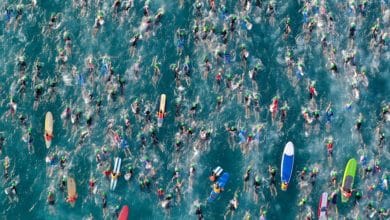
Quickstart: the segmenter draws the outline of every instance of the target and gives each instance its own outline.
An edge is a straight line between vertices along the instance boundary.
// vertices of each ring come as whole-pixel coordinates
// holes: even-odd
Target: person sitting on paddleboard
[[[71,197],[68,197],[66,201],[69,203],[71,203],[76,202],[77,198],[77,194]]]
[[[165,112],[164,114],[162,110],[159,110],[158,114],[158,118],[162,119],[163,117],[164,119],[165,114]]]
[[[352,191],[353,190],[349,189],[344,190],[341,186],[340,189],[344,197],[349,198],[352,196]]]
[[[218,183],[214,183],[213,186],[213,188],[214,192],[219,194],[220,192],[221,194],[222,189],[222,187],[221,189]]]
[[[45,133],[45,137],[47,141],[51,141],[53,136],[46,132]]]
[[[284,190],[286,190],[288,187],[288,182],[282,182],[281,188]]]
[[[117,179],[119,175],[119,173],[113,172],[112,171],[111,176],[113,179]]]

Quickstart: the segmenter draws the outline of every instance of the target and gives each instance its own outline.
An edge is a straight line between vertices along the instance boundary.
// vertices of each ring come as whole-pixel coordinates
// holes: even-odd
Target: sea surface
[[[303,219],[311,210],[314,220],[322,191],[330,193],[338,189],[329,185],[331,169],[337,171],[337,184],[341,184],[342,176],[347,161],[351,158],[357,159],[359,163],[354,188],[364,193],[362,200],[355,206],[353,197],[347,204],[338,200],[337,214],[333,206],[329,213],[329,217],[353,219],[358,211],[362,219],[366,219],[365,208],[371,199],[376,210],[390,208],[389,190],[382,187],[383,175],[389,172],[389,122],[381,118],[382,108],[390,103],[390,54],[388,41],[379,49],[370,47],[371,28],[379,18],[380,31],[389,33],[389,1],[368,1],[364,16],[358,10],[358,1],[354,1],[355,13],[345,1],[326,1],[326,11],[334,16],[334,33],[315,27],[310,39],[305,39],[303,8],[305,1],[262,1],[262,7],[256,6],[256,1],[250,1],[249,11],[244,10],[243,1],[216,0],[216,12],[209,12],[209,1],[204,1],[199,15],[193,1],[162,0],[136,0],[127,13],[121,8],[115,16],[111,0],[88,0],[86,6],[81,6],[82,1],[38,0],[34,6],[28,1],[2,0],[0,24],[0,135],[5,138],[1,151],[0,160],[10,159],[9,178],[1,177],[1,188],[5,190],[14,180],[17,184],[17,201],[0,191],[0,213],[4,219],[115,219],[115,207],[129,205],[131,219],[196,219],[194,201],[199,199],[205,219],[222,219],[230,201],[237,193],[239,205],[232,219],[242,219],[249,213],[253,219],[260,219],[260,209],[267,210],[266,219]],[[108,148],[107,163],[113,164],[115,155],[122,158],[122,173],[130,163],[134,168],[134,175],[128,183],[121,175],[114,191],[109,190],[109,181],[97,167],[96,149]],[[280,163],[284,146],[290,140],[295,145],[295,160],[293,174],[287,191],[280,191]],[[230,174],[230,180],[217,200],[211,204],[206,202],[211,190],[210,173],[218,165]],[[259,124],[263,127],[257,140],[251,141],[249,153],[244,153],[240,148],[238,135],[231,142],[225,126],[234,126],[247,132],[254,131]],[[66,192],[59,189],[61,175],[75,177],[78,196],[74,208],[66,202]],[[157,173],[151,180],[150,190],[141,190],[138,181],[141,174],[147,174],[143,160],[146,156],[150,159]],[[45,115],[49,110],[54,115],[54,135],[51,147],[47,149],[43,138]],[[298,175],[306,167],[319,169],[315,185],[303,186]],[[327,36],[328,47],[333,46],[339,73],[331,74],[328,48],[323,51],[320,40],[323,35]],[[175,196],[168,211],[161,207],[156,193],[158,186]],[[239,18],[233,34],[229,31],[227,43],[224,47],[220,35],[224,23],[228,26],[233,13]],[[161,93],[167,94],[166,113],[162,128],[157,128],[157,114]],[[193,28],[196,23],[202,28],[206,25],[215,27],[215,34],[210,31],[204,40],[195,40]],[[180,171],[180,179],[184,181],[180,201],[174,190],[175,180],[171,180],[175,167]],[[319,110],[319,119],[307,126],[301,112],[306,106],[310,111]],[[66,48],[63,33],[68,32],[71,39],[71,51],[65,51],[68,60],[63,63],[58,59],[60,48]],[[67,157],[64,170],[45,161],[55,153]],[[131,155],[125,153],[113,139],[109,127],[127,141]],[[276,196],[270,195],[268,165],[276,168]],[[257,111],[252,100],[249,116],[245,112],[244,98],[246,94],[260,97]],[[75,123],[60,117],[67,106],[72,112],[81,111],[80,120]],[[380,161],[381,170],[362,178],[363,168],[376,162]],[[256,174],[260,176],[262,183],[257,203],[253,197],[253,179]],[[333,158],[329,161],[324,140],[332,135],[334,141]],[[270,106],[274,96],[279,96],[279,112],[274,120],[271,115]],[[248,192],[243,189],[243,176],[248,166],[252,167]],[[230,89],[225,86],[228,73],[234,76],[233,85],[244,79],[238,89]],[[366,70],[366,83],[355,83],[354,68],[359,72]],[[149,3],[149,13],[153,18],[147,29],[144,25],[144,5]],[[99,10],[104,14],[104,24],[94,33],[94,24]],[[294,64],[290,74],[285,59],[287,48],[291,49]],[[343,63],[343,53],[355,51],[354,65]],[[284,124],[280,120],[280,108],[286,100],[289,106]],[[180,122],[193,129],[192,138],[180,133]],[[119,85],[118,77],[124,80],[123,93],[118,89],[116,94],[111,96],[107,91]],[[195,164],[196,170],[192,188],[188,185],[190,164]],[[113,75],[111,80],[104,66],[103,57],[109,57]],[[138,116],[131,111],[131,105],[137,98],[140,102],[141,112]],[[352,44],[348,36],[352,19],[356,24],[355,39]],[[87,184],[91,177],[96,178],[97,194],[91,193]],[[262,66],[253,80],[249,78],[249,71],[259,62]],[[310,101],[308,86],[314,80],[317,95]],[[326,123],[326,109],[330,102],[334,114],[330,123]],[[206,57],[213,64],[207,78],[203,76]],[[37,85],[42,85],[43,90],[34,107],[34,91]],[[131,52],[130,40],[138,32],[142,37]],[[46,202],[49,189],[55,193],[55,205],[51,206]],[[291,32],[287,38],[283,36],[287,17],[290,18]],[[211,130],[208,140],[201,140],[199,136],[202,128]],[[274,25],[267,10],[268,3],[275,6]],[[179,64],[180,74],[177,82],[170,64]],[[243,43],[249,55],[245,64],[240,55]],[[384,143],[378,148],[377,129],[384,133]],[[31,150],[24,139],[30,127],[32,140]],[[151,122],[146,121],[143,112],[148,105],[151,112]],[[355,127],[360,112],[364,118],[359,132]],[[107,209],[102,211],[102,192],[107,194]],[[17,22],[16,11],[18,3],[24,6],[21,16]],[[35,63],[39,60],[42,64],[39,76],[33,77],[36,72]],[[297,72],[297,60],[303,61],[303,76]],[[153,19],[159,9],[165,10],[159,22]],[[246,15],[253,26],[250,30],[242,23]],[[198,107],[194,116],[190,111],[191,105],[198,100]],[[95,69],[89,70],[85,62],[90,56]],[[219,87],[215,78],[218,72],[222,72],[222,82]],[[160,72],[156,74],[152,63],[156,57]],[[10,101],[18,105],[14,114],[10,113]],[[157,143],[152,143],[151,126],[155,129]],[[174,147],[176,140],[182,140],[182,146],[178,152]],[[130,119],[131,129],[125,129],[125,115]],[[223,46],[229,55],[218,57],[217,50],[223,51]],[[186,57],[188,57],[189,75],[184,74]],[[303,197],[308,201],[303,207],[297,205]],[[307,13],[313,18],[319,13],[312,9]],[[359,160],[363,154],[367,158],[365,167]],[[57,15],[57,20],[50,26],[51,15]],[[141,135],[146,137],[146,146],[141,146]],[[224,97],[221,106],[217,106],[218,96]],[[375,183],[377,187],[370,192],[367,187]],[[21,56],[26,61],[25,70],[20,61]],[[14,10],[7,19],[7,8]],[[176,32],[180,29],[184,31],[181,38]],[[354,88],[359,91],[360,96],[353,95]],[[88,116],[92,121],[91,126],[86,125]],[[99,113],[96,104],[100,99],[101,105]],[[182,38],[182,52],[177,52]],[[20,116],[25,116],[25,123],[21,123]],[[226,13],[220,8],[225,5]]]

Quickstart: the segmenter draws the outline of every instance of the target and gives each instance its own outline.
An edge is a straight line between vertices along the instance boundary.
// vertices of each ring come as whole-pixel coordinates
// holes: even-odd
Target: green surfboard
[[[348,191],[352,191],[355,177],[357,168],[357,161],[353,158],[351,158],[348,162],[345,169],[343,178],[342,182],[342,186],[341,199],[343,203],[348,202],[349,198],[344,195],[344,193]]]

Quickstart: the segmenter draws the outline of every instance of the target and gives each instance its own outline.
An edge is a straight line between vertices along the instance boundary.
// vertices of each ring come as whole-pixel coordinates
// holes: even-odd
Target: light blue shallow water
[[[365,17],[358,9],[358,0],[354,4],[336,1],[325,2],[328,17],[330,12],[334,19],[334,32],[330,31],[326,22],[321,26],[321,18],[314,8],[308,8],[308,15],[316,24],[310,39],[305,38],[303,7],[305,1],[261,1],[263,6],[257,6],[257,1],[250,1],[250,11],[244,11],[244,1],[216,1],[216,13],[209,12],[209,1],[204,1],[199,15],[192,1],[167,1],[135,1],[127,14],[123,9],[126,1],[122,1],[120,11],[114,16],[112,5],[114,1],[89,1],[85,7],[81,5],[83,1],[38,1],[33,8],[30,1],[16,1],[6,0],[1,2],[1,36],[0,82],[1,108],[0,135],[5,138],[0,159],[10,158],[9,178],[2,178],[2,189],[8,188],[13,180],[17,182],[18,201],[13,201],[4,193],[0,193],[1,213],[8,219],[82,219],[90,217],[96,219],[115,218],[115,206],[129,205],[132,219],[173,219],[196,218],[193,202],[199,199],[205,219],[222,219],[230,200],[237,194],[239,205],[232,219],[241,219],[249,212],[253,219],[260,219],[260,209],[267,210],[266,219],[303,219],[311,210],[315,219],[321,192],[331,193],[338,189],[329,184],[331,170],[336,170],[339,185],[347,161],[354,156],[358,161],[363,153],[366,157],[367,165],[360,164],[354,188],[363,194],[362,200],[354,206],[354,196],[349,203],[343,204],[338,200],[338,213],[332,205],[328,216],[354,218],[357,212],[364,220],[368,203],[373,200],[373,209],[367,213],[379,212],[381,208],[389,209],[389,193],[382,183],[389,168],[389,122],[381,118],[382,107],[389,105],[390,71],[388,41],[370,48],[371,28],[379,18],[379,38],[389,32],[390,12],[386,1],[374,1],[367,4]],[[134,175],[128,183],[120,176],[116,191],[109,191],[109,182],[97,167],[96,151],[104,146],[109,150],[105,163],[113,165],[115,155],[121,157],[125,166],[131,164],[134,168]],[[295,146],[295,160],[292,180],[286,193],[280,190],[280,163],[284,145],[291,140]],[[230,174],[230,180],[216,202],[207,205],[206,201],[211,189],[209,174],[218,165]],[[247,154],[240,148],[238,134],[234,140],[230,140],[226,125],[254,132],[258,125],[263,126],[258,140],[251,142]],[[66,194],[59,189],[61,174],[76,177],[78,198],[74,208],[65,202]],[[45,114],[49,110],[54,115],[54,136],[51,149],[46,149],[43,137]],[[149,157],[157,173],[151,178],[152,185],[149,191],[140,189],[137,179],[144,174],[148,175],[142,159]],[[167,94],[167,114],[162,128],[157,128],[155,113],[158,109],[159,96],[163,93]],[[301,181],[297,174],[306,167],[320,169],[314,186]],[[171,210],[163,210],[156,194],[158,186],[174,195]],[[146,31],[142,26],[146,19],[142,8],[149,3],[150,16],[154,17],[160,8],[165,10],[160,22],[153,21]],[[108,130],[109,125],[128,142],[131,156],[117,146]],[[45,158],[55,153],[66,156],[67,161],[64,169],[45,163]],[[62,66],[58,61],[59,49],[66,48],[63,33],[68,32],[71,39],[71,52],[66,50],[67,60]],[[141,113],[149,106],[152,121],[147,121],[145,115],[137,116],[131,112],[131,105],[137,99],[141,101]],[[221,37],[224,24],[228,26],[234,14],[238,17],[238,23],[233,33],[229,31],[226,46]],[[67,106],[75,113],[78,109],[81,113],[79,122],[74,124],[60,117]],[[268,165],[275,166],[277,195],[272,197],[269,188]],[[171,178],[176,166],[180,172],[180,179],[184,181],[180,201]],[[206,38],[196,41],[193,28],[197,23],[202,33],[204,26],[215,27],[215,33],[209,31]],[[316,107],[320,115],[318,120],[307,126],[301,112],[307,106],[312,118]],[[262,178],[258,202],[253,199],[253,183],[255,174]],[[329,162],[324,141],[330,135],[334,140],[333,159]],[[380,160],[381,171],[363,177],[362,170]],[[279,111],[274,121],[269,108],[274,96],[279,96]],[[103,12],[105,22],[95,35],[93,26],[99,10]],[[109,57],[114,74],[111,79],[104,72],[103,57]],[[355,50],[355,65],[344,64],[342,55]],[[119,91],[112,98],[107,91],[119,85],[118,77],[124,80],[123,94]],[[244,79],[240,88],[230,89],[225,86],[229,73],[234,77],[233,85]],[[248,166],[252,167],[248,191],[244,191],[243,176]],[[137,32],[143,35],[132,54],[129,41]],[[280,108],[286,100],[289,106],[285,122],[281,127]],[[331,45],[335,48],[333,61],[338,65],[338,74],[332,74],[330,69]],[[97,194],[89,194],[88,181],[93,176],[97,181]],[[192,138],[180,133],[180,122],[193,129]],[[180,83],[176,82],[170,66],[175,63],[180,67]],[[285,60],[287,49],[291,48],[293,64],[291,74]],[[201,128],[213,130],[207,142],[199,139]],[[43,92],[34,109],[34,89],[42,84]],[[356,35],[353,44],[347,36],[352,22],[356,23]],[[312,80],[319,95],[310,101],[308,88]],[[31,127],[32,149],[29,153],[28,145],[22,138]],[[252,98],[249,116],[245,112],[244,97],[248,93]],[[263,64],[253,81],[249,77],[249,72],[259,62]],[[365,68],[368,87],[361,81],[354,84],[363,75],[353,76],[355,68],[359,74]],[[192,189],[189,185],[190,164],[195,164],[196,169]],[[330,123],[326,124],[326,109],[330,102],[334,113]],[[54,207],[47,204],[48,190],[53,190],[56,199]],[[275,20],[273,26],[267,10],[269,4],[275,5]],[[245,65],[240,55],[243,43],[250,54]],[[207,78],[203,77],[206,56],[212,66]],[[291,32],[287,38],[283,37],[287,16],[290,20]],[[356,132],[355,125],[360,112],[364,116],[361,130]],[[180,39],[177,32],[184,29],[182,54],[177,51]],[[101,195],[106,192],[108,207],[103,216]],[[38,60],[43,63],[39,76],[35,79],[36,69],[33,64]],[[157,144],[152,144],[150,126],[156,127]],[[156,56],[161,74],[154,76],[153,60]],[[198,98],[199,102],[196,114],[191,116],[190,107]],[[304,75],[299,77],[297,73],[299,59],[303,61]],[[17,4],[25,6],[20,19],[16,19]],[[247,15],[253,27],[248,31],[242,23]],[[321,47],[321,36],[326,36],[328,45],[325,53]],[[50,18],[55,13],[58,18],[52,29],[48,26]],[[18,105],[15,114],[10,114],[10,99]],[[379,147],[378,129],[385,135],[384,143]],[[222,84],[218,86],[215,78],[218,72],[222,73]],[[23,56],[26,64],[24,74],[18,61]],[[187,55],[189,59],[189,76],[184,76]],[[95,68],[90,72],[86,63],[89,56]],[[174,144],[179,139],[183,141],[180,151],[176,151]],[[125,129],[125,114],[130,119],[131,129]],[[221,108],[216,107],[219,95],[223,97]],[[17,118],[22,115],[27,118],[25,126]],[[140,138],[144,134],[147,144],[142,148]],[[298,203],[305,197],[308,203],[299,208]],[[224,57],[218,57],[217,51],[230,53]],[[360,93],[359,99],[353,95],[355,86]],[[256,94],[259,98],[258,109],[253,100]],[[102,104],[98,113],[96,104],[100,99]],[[24,92],[21,77],[26,75]],[[93,94],[89,103],[84,94]],[[92,120],[91,126],[87,126],[88,115]],[[371,184],[376,184],[376,189],[368,190]],[[351,101],[351,109],[344,108]],[[50,89],[50,82],[57,83]],[[178,98],[181,105],[176,109]],[[88,131],[83,139],[81,134]],[[134,73],[139,66],[139,74]]]

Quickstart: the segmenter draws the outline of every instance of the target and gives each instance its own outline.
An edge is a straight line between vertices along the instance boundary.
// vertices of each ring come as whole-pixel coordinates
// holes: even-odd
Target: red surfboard
[[[129,210],[128,206],[126,205],[124,206],[123,206],[119,214],[118,219],[119,220],[128,220]]]

